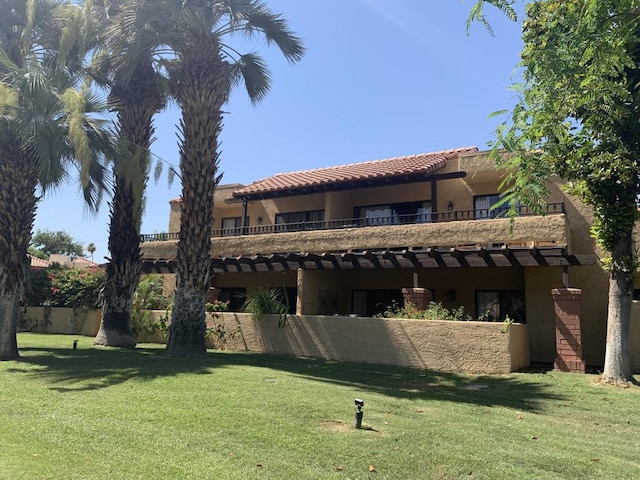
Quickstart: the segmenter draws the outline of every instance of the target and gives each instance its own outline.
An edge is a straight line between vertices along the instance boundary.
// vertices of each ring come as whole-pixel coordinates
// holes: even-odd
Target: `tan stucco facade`
[[[536,242],[549,242],[568,245],[569,233],[566,216],[560,214],[543,217],[534,216],[517,218],[512,230],[509,219],[414,224],[410,225],[391,225],[383,227],[364,227],[321,230],[212,238],[211,256],[228,256],[265,254],[289,251],[315,253],[372,248],[420,247],[434,245],[447,246],[470,245],[483,245],[495,243],[503,243],[532,245]],[[174,259],[177,241],[157,241],[143,244],[142,250],[146,259]]]
[[[19,310],[19,318],[18,323],[19,331],[28,331],[40,333],[57,333],[61,334],[95,336],[99,329],[101,317],[101,311],[90,309],[80,309],[52,307],[26,307]]]
[[[398,289],[416,286],[433,290],[434,299],[448,308],[463,307],[472,317],[476,315],[477,292],[484,290],[516,290],[524,292],[530,357],[532,362],[552,363],[555,356],[555,319],[551,289],[563,287],[562,267],[443,268],[353,271],[339,270],[309,270],[290,272],[280,278],[273,273],[221,274],[214,278],[213,285],[220,288],[245,287],[250,290],[253,285],[297,287],[297,313],[303,315],[347,315],[352,313],[353,290],[380,289]],[[519,246],[565,245],[569,254],[590,254],[603,257],[590,233],[593,217],[591,209],[563,191],[561,179],[551,178],[549,184],[550,194],[547,203],[556,205],[557,213],[544,216],[525,216],[516,218],[514,223],[507,219],[467,220],[374,227],[348,227],[332,229],[212,238],[212,257],[266,254],[285,252],[318,253],[400,248],[510,245]],[[485,152],[463,154],[437,171],[438,174],[466,172],[465,177],[440,180],[435,184],[429,180],[403,184],[358,188],[247,202],[247,212],[250,226],[274,224],[276,213],[324,210],[326,221],[353,218],[355,207],[411,202],[430,201],[434,211],[452,215],[460,211],[460,219],[474,209],[474,196],[498,194],[504,176]],[[581,322],[584,360],[588,366],[602,366],[604,359],[607,307],[608,275],[599,261],[595,265],[568,267],[568,286],[583,290]],[[214,205],[215,228],[220,228],[221,218],[243,215],[243,204],[230,195],[238,186],[219,188]],[[145,243],[142,248],[145,259],[175,259],[175,241]],[[634,306],[632,347],[635,371],[640,371],[640,321],[640,311]],[[180,203],[172,203],[169,231],[177,231]]]
[[[503,324],[480,322],[452,322],[433,320],[422,320],[312,316],[289,316],[285,327],[277,328],[277,317],[265,316],[256,319],[247,314],[224,313],[217,321],[221,321],[228,332],[240,325],[240,334],[226,345],[227,349],[311,357],[329,360],[373,363],[417,368],[480,374],[495,374],[512,372],[528,366],[528,329],[526,325],[514,324],[506,333]]]

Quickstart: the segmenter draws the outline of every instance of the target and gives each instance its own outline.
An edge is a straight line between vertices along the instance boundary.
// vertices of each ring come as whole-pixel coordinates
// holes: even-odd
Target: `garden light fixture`
[[[355,404],[357,408],[356,412],[355,413],[355,427],[356,429],[360,429],[362,425],[363,413],[362,408],[364,405],[364,400],[356,398],[355,400]]]

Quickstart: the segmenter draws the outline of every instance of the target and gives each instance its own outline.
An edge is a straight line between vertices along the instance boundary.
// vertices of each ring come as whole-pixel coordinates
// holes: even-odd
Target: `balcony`
[[[255,235],[307,231],[367,227],[387,227],[395,225],[410,225],[428,223],[438,223],[460,221],[497,219],[507,217],[508,208],[461,210],[421,214],[397,215],[386,217],[362,218],[286,223],[271,225],[262,225],[212,230],[212,237],[229,237],[247,235]],[[143,234],[140,238],[141,242],[151,242],[173,240],[178,240],[178,233],[159,233],[155,234]],[[564,203],[552,203],[546,205],[545,213],[549,215],[566,213]],[[519,205],[516,209],[517,217],[538,216],[538,214],[528,207]]]
[[[526,243],[539,242],[569,245],[569,232],[563,203],[553,203],[546,206],[546,217],[541,217],[527,207],[521,206],[517,208],[518,216],[513,224],[506,216],[506,211],[498,209],[464,210],[370,218],[358,218],[242,227],[229,229],[217,229],[212,232],[212,256],[234,256],[248,254],[263,254],[287,252],[332,252],[373,248],[388,248],[430,246],[483,245],[501,243]],[[149,259],[170,259],[175,257],[175,247],[179,233],[161,233],[141,236],[143,255]]]

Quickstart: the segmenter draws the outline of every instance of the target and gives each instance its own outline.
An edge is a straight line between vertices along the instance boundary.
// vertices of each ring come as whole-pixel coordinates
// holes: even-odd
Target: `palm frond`
[[[262,101],[269,92],[271,83],[271,75],[263,59],[254,53],[249,53],[241,56],[236,63],[231,66],[231,77],[233,85],[243,82],[252,104],[256,105]]]
[[[289,28],[286,19],[281,15],[272,13],[262,2],[255,2],[253,8],[246,12],[244,20],[237,30],[252,38],[258,33],[263,35],[268,44],[275,44],[290,63],[295,63],[301,60],[305,53],[305,49],[300,38],[294,34]]]

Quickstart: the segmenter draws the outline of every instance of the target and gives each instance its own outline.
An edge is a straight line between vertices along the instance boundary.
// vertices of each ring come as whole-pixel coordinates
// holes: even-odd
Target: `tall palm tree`
[[[237,34],[252,38],[260,37],[278,48],[291,63],[299,61],[305,52],[300,40],[289,30],[286,20],[280,15],[274,13],[260,0],[135,0],[128,3],[130,14],[123,23],[132,27],[138,25],[152,25],[156,27],[158,52],[164,54],[162,66],[169,74],[171,93],[181,108],[179,153],[182,184],[182,208],[179,239],[177,250],[177,282],[166,354],[170,356],[200,357],[205,355],[205,294],[211,278],[210,262],[213,192],[221,176],[218,171],[219,163],[218,138],[222,128],[223,106],[227,101],[232,87],[243,81],[252,101],[257,104],[270,89],[270,75],[262,59],[254,53],[241,54],[228,43]]]
[[[165,107],[167,96],[163,87],[163,78],[153,67],[153,41],[157,32],[148,24],[126,25],[122,9],[128,2],[112,2],[107,2],[109,15],[105,15],[100,36],[103,48],[97,53],[92,71],[110,91],[109,100],[117,115],[117,125],[119,148],[113,163],[114,191],[110,206],[109,245],[110,256],[106,271],[106,281],[101,293],[102,319],[99,331],[94,341],[96,345],[131,347],[137,345],[131,329],[132,298],[141,272],[141,257],[139,241],[144,194],[149,175],[150,161],[150,149],[153,139],[153,116]],[[138,3],[138,7],[143,8],[145,3]]]
[[[86,249],[89,253],[91,255],[91,259],[92,261],[94,260],[93,256],[95,251],[96,251],[96,247],[94,243],[92,242],[87,245]]]
[[[42,194],[69,178],[69,169],[77,167],[85,200],[92,209],[99,204],[104,178],[103,159],[111,144],[105,119],[99,116],[104,110],[104,105],[72,67],[82,55],[82,44],[67,35],[79,29],[64,28],[76,19],[76,5],[50,0],[8,0],[0,2],[0,361],[18,357],[16,331],[18,302],[25,289],[29,265],[26,257],[38,199],[37,188]]]
[[[263,2],[254,0],[186,1],[174,0],[170,2],[175,22],[169,43],[177,58],[168,68],[173,93],[182,111],[180,126],[181,137],[179,147],[182,184],[180,230],[177,248],[177,282],[166,354],[170,356],[205,356],[206,352],[204,341],[206,325],[205,320],[205,296],[212,274],[210,267],[211,249],[210,235],[213,217],[213,192],[219,180],[219,136],[222,129],[223,114],[222,107],[227,102],[232,87],[243,80],[251,100],[256,103],[265,97],[270,88],[270,75],[262,59],[254,53],[239,55],[228,42],[234,34],[243,34],[252,38],[259,36],[277,47],[290,62],[297,62],[303,57],[304,49],[299,38],[290,31],[284,18],[268,9]]]

